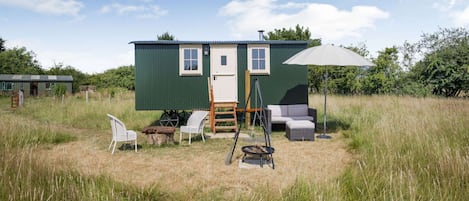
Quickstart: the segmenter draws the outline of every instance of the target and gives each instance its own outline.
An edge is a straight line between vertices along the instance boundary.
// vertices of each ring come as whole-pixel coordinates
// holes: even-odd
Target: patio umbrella
[[[324,129],[322,134],[317,137],[319,138],[332,138],[326,134],[326,119],[327,91],[327,80],[328,76],[327,67],[334,66],[374,66],[376,65],[366,59],[360,55],[348,49],[331,45],[320,45],[322,46],[317,46],[306,49],[296,54],[290,58],[283,62],[283,64],[307,65],[322,66],[326,69],[325,79],[324,100]]]

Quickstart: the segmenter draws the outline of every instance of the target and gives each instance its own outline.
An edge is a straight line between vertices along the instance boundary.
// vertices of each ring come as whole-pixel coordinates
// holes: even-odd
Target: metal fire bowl
[[[275,151],[276,150],[272,147],[265,146],[251,145],[247,145],[249,146],[244,146],[243,145],[242,150],[245,154],[258,155],[273,154]]]

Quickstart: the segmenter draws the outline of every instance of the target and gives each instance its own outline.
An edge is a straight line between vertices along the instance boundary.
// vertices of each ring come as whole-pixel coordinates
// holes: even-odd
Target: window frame
[[[203,64],[202,59],[203,61],[202,52],[202,45],[180,45],[179,50],[179,75],[182,76],[202,76],[203,74]],[[193,50],[197,50],[197,70],[186,70],[184,67],[185,62],[184,51],[188,49]]]
[[[0,87],[2,91],[13,91],[14,87],[14,82],[6,82],[4,81],[1,83],[1,87]]]
[[[248,69],[250,72],[250,74],[261,75],[270,75],[270,66],[271,68],[270,61],[270,45],[268,44],[248,44]],[[263,49],[265,52],[264,58],[265,64],[265,69],[253,69],[253,50],[255,49]]]
[[[55,83],[53,82],[46,82],[45,85],[45,90],[49,90],[48,91],[52,90],[55,85]]]

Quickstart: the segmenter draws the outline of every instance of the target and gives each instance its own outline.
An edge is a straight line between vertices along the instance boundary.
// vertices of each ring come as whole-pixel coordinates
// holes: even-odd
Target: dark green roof
[[[158,40],[156,41],[132,41],[128,44],[145,45],[169,45],[190,44],[307,44],[307,42],[305,41],[297,41],[275,40],[264,40],[242,41],[188,41],[166,40]]]
[[[73,81],[73,77],[69,75],[33,75],[13,74],[0,74],[0,81],[49,81],[54,82],[52,81],[59,82],[71,82]]]

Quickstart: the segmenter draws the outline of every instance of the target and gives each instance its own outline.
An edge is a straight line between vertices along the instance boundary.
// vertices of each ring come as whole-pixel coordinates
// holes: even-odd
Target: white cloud
[[[465,26],[469,25],[469,6],[462,11],[458,11],[454,12],[451,14],[450,15],[453,19],[453,23],[457,26]]]
[[[434,3],[433,4],[433,8],[434,8],[445,14],[449,16],[449,17],[452,21],[453,25],[458,26],[468,26],[469,24],[469,9],[468,2],[464,0],[438,0]]]
[[[440,0],[438,1],[437,1],[432,4],[434,8],[435,8],[441,11],[446,11],[450,10],[455,7],[455,5],[461,0]]]
[[[150,6],[147,13],[144,13],[136,16],[139,18],[158,18],[167,14],[169,12],[166,10],[162,9],[158,6],[156,5],[152,5],[154,6]]]
[[[65,47],[51,47],[40,40],[30,39],[17,39],[13,40],[6,40],[6,48],[17,48],[26,47],[28,51],[33,51],[42,68],[48,69],[56,64],[62,64],[66,66],[71,66],[85,73],[101,73],[108,69],[115,68],[126,65],[134,65],[134,53],[133,47],[126,44],[123,46],[105,50],[99,49],[91,49],[87,50],[80,49],[76,50],[72,49],[62,49]]]
[[[117,3],[113,3],[113,4],[103,6],[100,10],[103,14],[113,13],[113,12],[118,14],[119,15],[131,15],[138,18],[153,18],[155,19],[165,15],[169,12],[168,11],[161,8],[160,6],[151,4],[152,5],[126,5]]]
[[[111,5],[111,6],[118,14],[122,15],[127,13],[140,12],[141,12],[146,8],[142,6],[126,5],[124,5],[116,3],[114,4]]]
[[[71,51],[47,50],[45,51],[37,52],[37,57],[38,61],[40,61],[43,68],[49,68],[57,64],[61,63],[67,66],[71,66],[85,73],[101,73],[108,69],[115,68],[125,65],[133,65],[133,51],[121,52],[116,51],[98,52],[92,50],[88,51]]]
[[[12,6],[13,7],[18,7],[34,11],[40,13],[58,15],[78,16],[80,11],[84,6],[82,2],[74,0],[13,0],[15,1],[7,0],[0,0],[0,5]]]
[[[370,6],[355,6],[350,10],[340,10],[332,5],[312,3],[292,3],[280,4],[273,0],[251,0],[243,1],[233,0],[219,10],[219,14],[230,18],[228,24],[232,30],[233,36],[239,38],[251,34],[257,30],[262,29],[269,31],[280,28],[287,28],[296,26],[296,24],[309,28],[313,36],[328,40],[336,40],[351,36],[355,37],[359,37],[363,31],[374,28],[377,20],[381,19],[385,19],[389,17],[388,13],[376,7]]]

